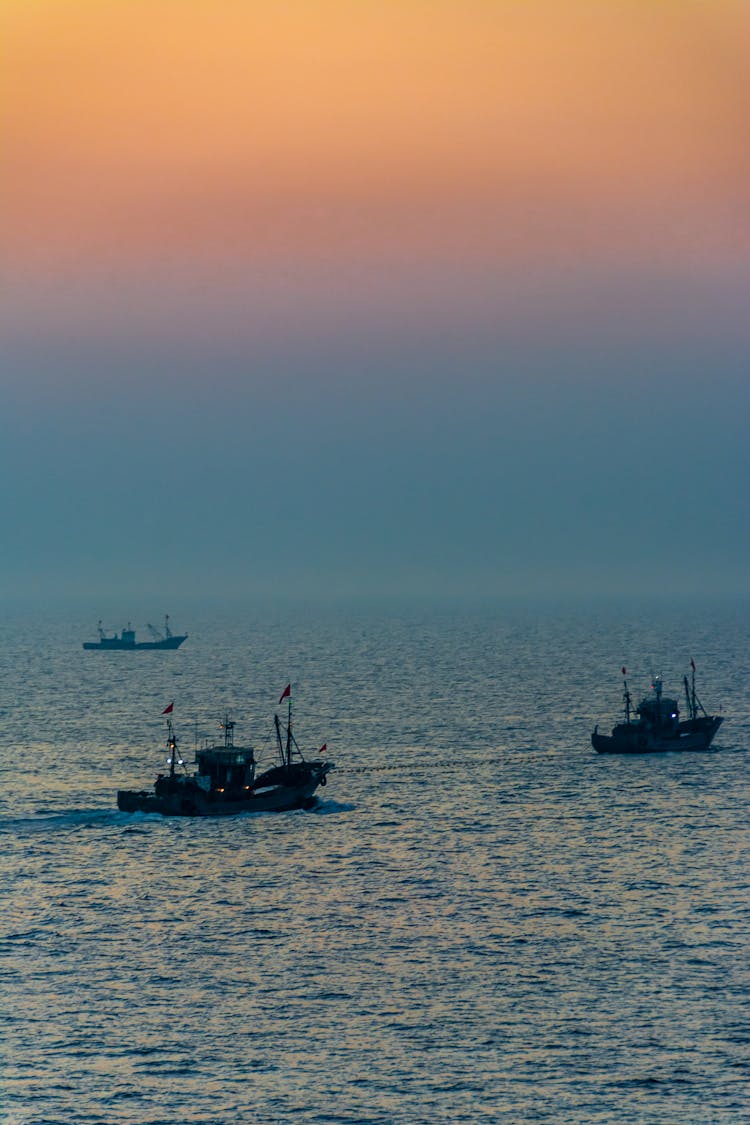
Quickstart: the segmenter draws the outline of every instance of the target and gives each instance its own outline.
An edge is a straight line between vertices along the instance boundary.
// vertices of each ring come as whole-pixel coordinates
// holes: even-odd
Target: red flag
[[[174,703],[172,702],[163,710],[162,715],[171,714],[173,711]]]
[[[288,684],[281,695],[279,701],[279,705],[286,698],[290,697],[291,693],[291,684]]]
[[[690,663],[693,673],[696,669],[695,663],[693,658],[692,657]]]
[[[626,676],[627,672],[625,667],[623,666],[621,670],[623,676]]]
[[[319,749],[318,754],[320,755],[326,752],[327,750],[327,743],[326,743]]]

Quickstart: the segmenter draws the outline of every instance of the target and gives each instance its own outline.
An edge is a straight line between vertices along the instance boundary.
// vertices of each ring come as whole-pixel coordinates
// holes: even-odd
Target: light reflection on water
[[[747,756],[750,719],[743,668],[748,636],[747,618],[702,618],[693,611],[686,620],[624,620],[425,617],[408,620],[314,618],[301,623],[195,623],[189,642],[176,655],[90,654],[76,648],[72,623],[4,627],[0,836],[3,857],[4,1097],[8,1125],[74,1122],[128,1123],[445,1122],[744,1122],[749,1048],[747,941],[748,903]],[[236,713],[238,738],[263,746],[273,704],[292,675],[300,735],[307,746],[326,741],[338,766],[314,811],[196,822],[117,813],[114,789],[149,783],[161,763],[159,712],[173,697],[187,750],[196,716],[205,734],[227,706]],[[674,663],[662,671],[673,683],[692,653],[700,654],[706,704],[722,701],[728,719],[711,754],[599,759],[587,741],[594,722],[608,723],[619,704],[618,667],[660,647]],[[397,767],[367,774],[368,763]]]

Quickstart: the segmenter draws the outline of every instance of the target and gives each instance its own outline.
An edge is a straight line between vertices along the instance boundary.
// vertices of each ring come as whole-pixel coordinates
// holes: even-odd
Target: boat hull
[[[83,642],[83,649],[91,651],[123,651],[146,650],[176,650],[187,639],[187,635],[176,635],[159,641],[145,642],[124,642],[118,638],[105,639],[94,642]]]
[[[326,785],[326,774],[333,764],[326,763],[312,769],[306,778],[297,784],[275,784],[260,786],[244,795],[221,793],[217,791],[205,791],[196,785],[176,785],[168,792],[118,790],[117,803],[119,811],[150,813],[168,816],[212,817],[264,812],[287,811],[311,806],[316,788]]]
[[[610,735],[600,734],[596,729],[592,734],[592,745],[599,754],[637,754],[694,751],[704,751],[708,749],[723,720],[722,716],[708,716],[680,723],[675,732],[667,734],[639,729],[638,724],[618,728]]]

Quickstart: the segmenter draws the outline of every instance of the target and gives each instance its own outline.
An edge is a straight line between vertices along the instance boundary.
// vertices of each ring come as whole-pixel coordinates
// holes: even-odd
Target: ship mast
[[[233,748],[233,732],[235,724],[234,721],[230,720],[228,715],[225,715],[223,721],[220,725],[220,729],[224,730],[224,745],[227,750]]]
[[[287,726],[286,749],[286,762],[287,770],[289,770],[291,766],[292,729],[291,712],[292,705],[291,692],[288,697],[288,719]]]
[[[697,718],[700,710],[704,716],[708,716],[705,708],[697,696],[695,686],[695,675],[696,671],[694,659],[691,659],[692,680],[691,695],[692,718]]]
[[[177,755],[177,746],[178,740],[174,733],[171,717],[167,721],[167,730],[168,732],[167,745],[170,755],[168,761],[170,768],[170,779],[174,778],[175,774],[175,767]]]
[[[282,766],[289,770],[291,766],[293,736],[291,715],[292,711],[291,684],[290,682],[282,693],[279,699],[279,705],[282,705],[284,699],[288,699],[288,712],[286,734],[286,743],[285,748],[282,742],[280,724],[278,714],[274,714],[274,720],[279,750]]]
[[[694,707],[694,703],[691,696],[686,674],[683,678],[684,688],[688,711],[691,719],[695,719]],[[694,686],[693,688],[693,696],[694,694]]]
[[[278,714],[274,713],[274,722],[279,752],[282,764],[284,761],[284,751],[282,741],[280,723]]]
[[[623,697],[625,706],[626,724],[630,726],[631,700],[631,696],[629,691],[626,677],[627,673],[626,669],[623,665],[622,671],[624,686],[624,693]]]

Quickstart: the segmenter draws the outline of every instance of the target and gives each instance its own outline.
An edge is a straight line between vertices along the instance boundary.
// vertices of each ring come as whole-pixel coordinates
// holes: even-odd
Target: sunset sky
[[[321,593],[515,593],[717,588],[748,591],[747,440],[750,261],[750,12],[734,0],[380,0],[1,0],[0,61],[3,460],[2,504],[8,541],[0,576],[6,595],[199,593],[206,583],[248,597],[288,589]],[[216,556],[223,527],[232,529],[232,558]]]

